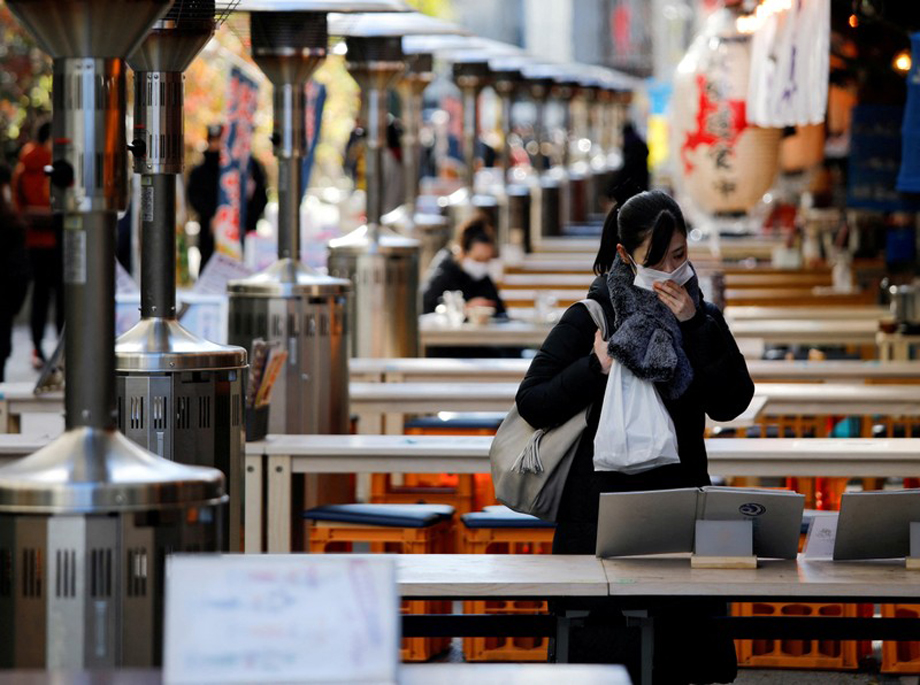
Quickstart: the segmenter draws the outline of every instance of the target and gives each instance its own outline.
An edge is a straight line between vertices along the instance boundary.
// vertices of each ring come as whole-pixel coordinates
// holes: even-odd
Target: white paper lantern
[[[712,14],[678,66],[674,81],[672,112],[672,149],[676,157],[676,173],[680,186],[702,210],[714,214],[741,214],[752,208],[770,187],[777,172],[781,130],[756,127],[749,123],[746,114],[746,103],[750,66],[750,37],[740,34],[735,27],[735,12],[723,9]]]

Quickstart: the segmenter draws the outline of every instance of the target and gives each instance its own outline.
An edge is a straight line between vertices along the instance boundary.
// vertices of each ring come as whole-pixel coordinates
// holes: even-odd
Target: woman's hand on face
[[[609,354],[607,341],[604,340],[600,330],[596,331],[594,346],[594,353],[600,363],[603,375],[608,375],[612,365],[613,361]]]
[[[685,288],[672,281],[665,281],[655,282],[653,286],[660,301],[664,303],[674,314],[680,323],[690,320],[697,313],[697,308],[691,297]]]

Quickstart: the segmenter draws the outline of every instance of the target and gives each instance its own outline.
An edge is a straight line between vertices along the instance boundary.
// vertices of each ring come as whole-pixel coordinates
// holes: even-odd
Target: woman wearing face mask
[[[505,306],[500,297],[496,286],[489,274],[489,264],[496,254],[494,233],[485,216],[477,215],[459,227],[454,248],[449,252],[445,250],[435,257],[427,284],[423,293],[423,313],[434,312],[445,291],[462,291],[467,307],[490,306],[495,308],[495,315],[501,317],[505,315]]]
[[[520,387],[516,399],[520,415],[534,427],[554,427],[591,405],[587,425],[566,482],[559,510],[553,548],[555,554],[595,554],[600,493],[706,486],[710,484],[703,436],[706,414],[716,420],[730,420],[745,410],[755,390],[743,358],[718,308],[703,300],[695,273],[689,261],[685,225],[679,205],[665,193],[653,191],[637,194],[608,215],[594,267],[597,276],[587,296],[599,302],[606,312],[610,340],[604,341],[584,306],[571,307],[549,334]],[[613,364],[622,363],[638,377],[654,383],[673,421],[681,462],[632,475],[593,469],[593,449],[607,376]],[[656,614],[655,683],[732,682],[737,669],[732,641],[693,628],[693,616],[724,615],[727,605],[716,602],[682,602],[676,597],[669,608]],[[572,631],[570,660],[626,663],[635,680],[639,663],[634,634],[614,601],[591,603],[585,627]]]

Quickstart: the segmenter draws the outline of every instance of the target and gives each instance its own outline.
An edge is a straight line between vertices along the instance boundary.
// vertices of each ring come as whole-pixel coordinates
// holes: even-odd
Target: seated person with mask
[[[436,255],[429,270],[427,281],[423,289],[423,313],[434,313],[445,291],[461,291],[467,307],[485,306],[494,307],[496,316],[504,317],[506,309],[499,295],[497,287],[489,275],[489,262],[497,256],[494,233],[485,216],[477,214],[459,227],[455,243],[451,249],[446,248]]]

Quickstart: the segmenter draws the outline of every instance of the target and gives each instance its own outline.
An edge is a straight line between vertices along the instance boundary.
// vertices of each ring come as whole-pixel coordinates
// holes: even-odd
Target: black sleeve
[[[460,289],[452,272],[441,264],[432,276],[423,294],[423,313],[430,313],[434,312],[444,292],[450,290],[456,290]]]
[[[521,416],[534,427],[547,428],[559,425],[587,407],[606,384],[607,376],[603,374],[599,362],[592,352],[597,327],[585,306],[573,306],[567,310],[559,322],[553,327],[533,361],[516,395],[517,408]]]
[[[485,286],[484,298],[495,301],[495,314],[502,317],[506,312],[506,306],[501,298],[497,287],[491,277],[487,277]]]
[[[746,363],[719,309],[710,303],[705,303],[691,320],[680,324],[684,338],[684,348],[694,370],[694,374],[702,395],[704,412],[716,421],[727,421],[735,418],[747,408],[754,394],[754,385],[747,368]]]

